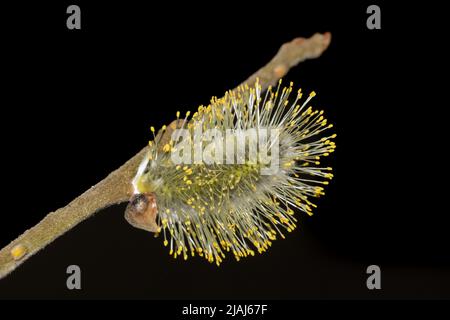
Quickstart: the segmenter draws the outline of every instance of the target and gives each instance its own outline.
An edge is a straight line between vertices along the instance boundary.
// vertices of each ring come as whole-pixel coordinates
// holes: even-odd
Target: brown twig
[[[27,231],[0,251],[0,279],[6,276],[33,255],[60,236],[101,209],[116,204],[127,201],[131,193],[131,187],[130,183],[138,166],[146,152],[147,148],[145,147],[122,166],[110,174],[104,179],[75,199],[66,206],[50,213],[35,226]],[[282,45],[279,51],[271,61],[246,80],[243,84],[253,85],[258,77],[263,90],[274,84],[292,68],[302,61],[320,56],[330,43],[331,37],[329,33],[321,34],[317,33],[310,38],[298,38]]]
[[[267,87],[275,84],[278,80],[286,75],[289,70],[301,62],[309,59],[318,58],[326,49],[329,45],[331,40],[331,34],[327,32],[323,34],[317,33],[309,38],[296,38],[289,42],[283,44],[272,60],[266,65],[248,78],[243,84],[248,84],[249,86],[253,86],[258,78],[263,90],[268,88]]]

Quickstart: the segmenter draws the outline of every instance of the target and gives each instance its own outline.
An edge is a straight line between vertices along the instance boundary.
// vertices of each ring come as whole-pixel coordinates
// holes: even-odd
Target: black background
[[[63,206],[118,167],[142,148],[150,138],[149,125],[159,127],[174,120],[176,110],[192,110],[240,83],[274,56],[281,44],[294,38],[328,30],[332,33],[331,47],[320,58],[302,63],[285,77],[307,91],[314,90],[319,94],[313,105],[325,110],[337,133],[337,151],[330,160],[336,174],[313,217],[302,216],[299,229],[284,240],[276,241],[267,253],[237,263],[229,256],[219,269],[199,259],[173,261],[159,239],[128,225],[123,218],[124,204],[104,210],[63,236],[0,282],[0,298],[99,298],[222,299],[421,298],[450,298],[450,259],[445,211],[432,202],[441,196],[442,189],[436,184],[423,181],[424,176],[439,176],[443,167],[425,134],[430,123],[441,129],[439,114],[432,114],[432,119],[424,118],[433,110],[426,101],[431,96],[429,71],[442,72],[430,66],[439,51],[438,19],[433,20],[434,31],[429,33],[429,14],[417,6],[413,15],[405,4],[395,8],[379,2],[382,13],[382,30],[368,30],[366,8],[371,2],[336,4],[314,2],[255,4],[246,7],[242,3],[202,4],[166,2],[163,6],[124,3],[74,1],[82,10],[82,30],[66,30],[66,10],[70,3],[22,5],[3,11],[6,26],[2,28],[2,158],[3,210],[0,222],[0,246],[4,246],[51,211]],[[82,291],[66,290],[66,266],[77,263],[82,269]],[[366,267],[372,264],[380,265],[382,272],[382,290],[369,291],[366,287]]]

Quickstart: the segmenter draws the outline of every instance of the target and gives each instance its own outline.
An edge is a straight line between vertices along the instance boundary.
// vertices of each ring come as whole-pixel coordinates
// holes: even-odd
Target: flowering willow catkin
[[[232,252],[237,259],[264,252],[278,236],[285,238],[284,234],[295,229],[297,221],[293,208],[312,216],[312,208],[317,206],[310,201],[310,197],[318,197],[324,194],[324,187],[333,176],[331,167],[320,167],[320,158],[328,155],[335,150],[335,144],[332,140],[337,135],[323,133],[332,127],[323,116],[323,111],[315,111],[307,104],[316,95],[313,91],[302,104],[302,93],[299,89],[293,102],[288,102],[294,85],[281,89],[281,81],[276,89],[269,88],[265,94],[261,94],[261,88],[257,81],[255,87],[242,86],[235,91],[230,91],[222,98],[213,98],[207,107],[201,106],[189,121],[189,111],[183,120],[177,112],[177,128],[186,130],[191,135],[184,135],[182,141],[191,143],[183,151],[184,156],[203,148],[206,138],[196,139],[195,134],[200,128],[204,133],[211,129],[221,132],[233,132],[222,146],[215,141],[209,145],[215,161],[194,161],[175,164],[173,154],[180,151],[180,134],[173,133],[170,138],[163,141],[159,135],[149,143],[149,152],[141,164],[133,181],[134,195],[126,211],[126,219],[136,227],[163,234],[165,246],[169,246],[171,255],[186,258],[197,254],[218,265],[222,262],[226,252]],[[269,129],[276,132],[278,136],[264,139],[252,160],[235,154],[235,144],[242,143],[244,152],[253,150],[248,139],[241,140],[238,133],[254,129],[258,138]],[[276,159],[277,166],[274,170],[263,173],[263,169],[267,169],[267,162],[263,152],[269,153],[272,159]],[[225,156],[219,154],[221,148],[226,149]]]

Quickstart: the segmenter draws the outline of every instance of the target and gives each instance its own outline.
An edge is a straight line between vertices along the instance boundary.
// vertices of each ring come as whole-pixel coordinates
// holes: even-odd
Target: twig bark
[[[258,78],[263,90],[271,85],[275,85],[278,80],[286,75],[288,71],[299,63],[306,60],[317,58],[326,50],[330,43],[331,39],[331,34],[327,32],[323,34],[317,33],[309,38],[298,37],[282,45],[277,53],[269,63],[252,75],[242,83],[253,86]]]
[[[8,245],[0,250],[0,279],[4,277],[13,271],[30,257],[81,222],[103,208],[126,201],[131,197],[131,181],[139,164],[146,153],[147,146],[118,169],[110,173],[107,177],[72,201],[66,206],[48,214],[45,218]],[[258,77],[263,90],[274,84],[292,68],[302,61],[320,56],[330,43],[331,37],[329,33],[321,34],[317,33],[310,38],[298,38],[282,45],[275,57],[267,64],[246,80],[243,84],[253,85]]]

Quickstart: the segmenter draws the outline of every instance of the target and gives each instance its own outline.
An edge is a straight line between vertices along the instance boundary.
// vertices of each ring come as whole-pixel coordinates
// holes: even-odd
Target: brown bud
[[[132,196],[128,205],[125,212],[125,219],[134,227],[152,232],[159,232],[160,228],[156,222],[157,212],[158,212],[157,207],[156,197],[154,193],[150,193],[146,194],[136,194]]]

